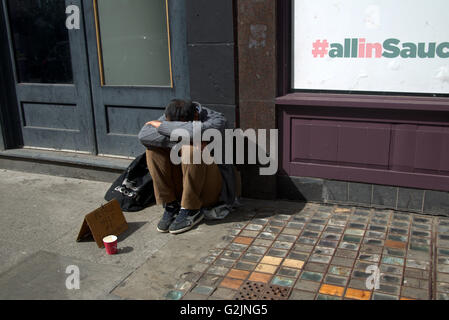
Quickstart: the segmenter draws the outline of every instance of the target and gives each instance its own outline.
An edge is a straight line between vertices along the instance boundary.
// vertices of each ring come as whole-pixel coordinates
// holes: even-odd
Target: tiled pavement
[[[201,258],[195,268],[198,272],[178,281],[174,290],[167,293],[166,299],[202,300],[207,299],[267,299],[318,300],[342,299],[375,300],[420,299],[449,299],[449,218],[427,216],[386,210],[306,204],[303,209],[249,208],[245,214],[253,217],[247,222],[234,224],[227,242],[210,251],[208,255]],[[375,266],[380,272],[378,287],[370,290],[367,281],[373,285]]]

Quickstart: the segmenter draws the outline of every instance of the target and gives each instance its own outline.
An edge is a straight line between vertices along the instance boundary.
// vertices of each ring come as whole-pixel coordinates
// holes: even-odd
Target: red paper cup
[[[106,249],[107,254],[112,255],[117,253],[117,237],[114,235],[110,235],[104,238],[103,237],[103,241]]]

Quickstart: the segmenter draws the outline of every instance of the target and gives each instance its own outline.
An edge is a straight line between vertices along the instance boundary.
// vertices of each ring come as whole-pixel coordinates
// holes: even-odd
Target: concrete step
[[[133,159],[118,158],[70,152],[30,149],[22,148],[24,149],[13,149],[0,151],[0,168],[4,169],[34,173],[47,174],[57,176],[83,179],[107,182],[113,182],[129,165]]]

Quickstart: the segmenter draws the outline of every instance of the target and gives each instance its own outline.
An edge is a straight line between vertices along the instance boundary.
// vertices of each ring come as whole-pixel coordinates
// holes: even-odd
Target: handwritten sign
[[[112,235],[118,236],[129,228],[119,204],[117,200],[113,198],[113,200],[90,213],[86,215],[77,238],[77,242],[86,237],[92,234],[95,241],[100,249],[104,247],[104,245],[102,240],[105,236]]]

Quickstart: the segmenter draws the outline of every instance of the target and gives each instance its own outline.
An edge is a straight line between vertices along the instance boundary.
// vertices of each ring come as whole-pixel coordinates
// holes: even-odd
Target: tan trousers
[[[203,164],[186,164],[174,165],[170,160],[170,149],[166,148],[153,148],[155,147],[146,150],[147,163],[150,173],[153,179],[154,191],[157,204],[163,205],[177,200],[181,202],[181,206],[186,209],[195,210],[215,205],[218,201],[220,196],[222,185],[222,177],[218,167],[215,163],[209,165]],[[184,146],[181,152],[186,155],[185,148],[193,148],[190,146]],[[194,155],[191,150],[190,155]]]

